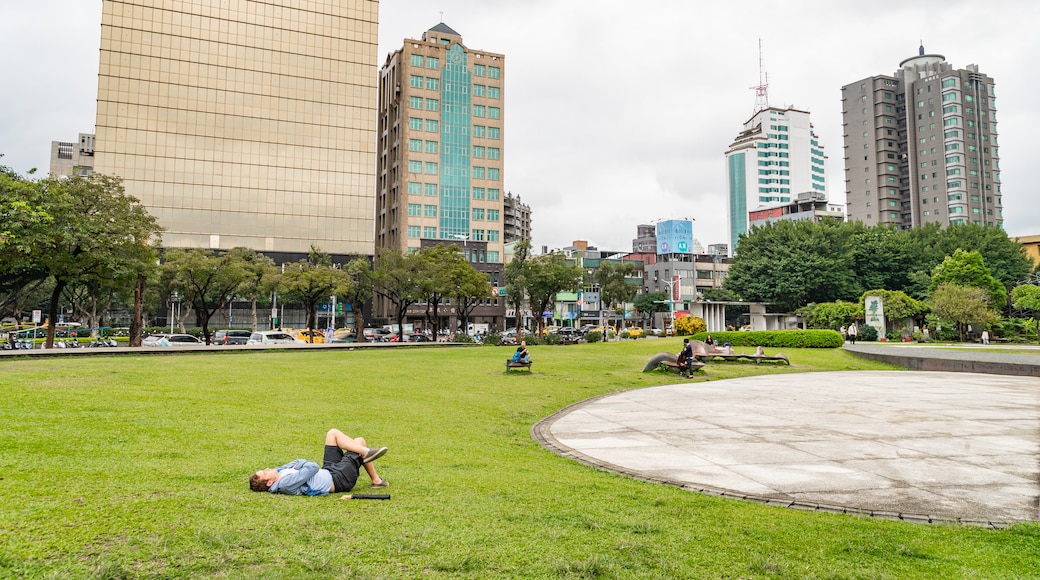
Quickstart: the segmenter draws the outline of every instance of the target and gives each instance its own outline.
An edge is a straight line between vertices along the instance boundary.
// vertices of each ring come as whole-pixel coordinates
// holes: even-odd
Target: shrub
[[[496,333],[490,333],[483,338],[483,344],[490,346],[500,346],[502,343],[502,337],[500,333],[494,332]]]
[[[453,338],[453,342],[460,343],[475,343],[473,337],[465,333],[456,333]]]
[[[620,338],[623,339],[627,339],[631,338],[629,331],[625,330],[621,332]]]
[[[591,331],[586,334],[585,338],[588,343],[594,343],[602,341],[602,333],[599,331]]]
[[[693,335],[705,332],[707,327],[705,322],[702,318],[693,316],[684,316],[676,319],[674,323],[676,334],[680,336]]]
[[[541,344],[543,341],[539,339],[537,335],[533,333],[529,334],[525,334],[521,340],[527,343],[527,345],[532,346]]]
[[[779,330],[775,331],[751,331],[747,332],[731,331],[710,333],[717,344],[723,344],[727,342],[734,346],[760,346],[774,348],[840,348],[843,344],[843,338],[839,332],[832,330]],[[693,335],[694,339],[703,341],[709,333],[703,332]]]
[[[878,337],[878,332],[875,327],[868,325],[864,325],[859,327],[858,326],[857,340],[864,341],[877,341]]]
[[[562,344],[563,340],[558,334],[553,333],[549,333],[544,337],[543,344],[550,345],[557,345]]]

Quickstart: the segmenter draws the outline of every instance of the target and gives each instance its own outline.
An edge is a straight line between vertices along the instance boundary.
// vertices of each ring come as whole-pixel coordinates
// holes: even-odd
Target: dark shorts
[[[353,452],[345,452],[336,445],[325,445],[322,469],[328,470],[332,476],[335,492],[346,492],[352,489],[356,484],[362,464],[361,456]]]

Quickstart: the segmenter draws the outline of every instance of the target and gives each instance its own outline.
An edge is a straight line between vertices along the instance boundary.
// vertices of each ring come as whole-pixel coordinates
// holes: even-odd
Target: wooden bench
[[[687,370],[685,365],[681,366],[677,362],[669,361],[660,362],[671,371],[681,374]],[[693,373],[703,368],[706,364],[695,360],[691,366]]]
[[[680,367],[677,361],[677,355],[669,353],[659,353],[651,358],[645,366],[642,372],[649,372],[657,370],[660,366],[664,366],[667,370],[678,373],[682,373],[686,370],[685,366]],[[694,359],[692,366],[693,371],[696,372],[706,365]]]
[[[788,359],[784,354],[772,355],[738,354],[740,353],[729,354],[718,353],[695,354],[696,359],[703,362],[711,362],[716,359],[721,359],[725,361],[745,360],[749,360],[753,361],[757,364],[763,361],[770,362],[781,362],[788,365],[790,364]]]
[[[532,362],[522,363],[524,362],[515,362],[511,359],[506,359],[505,364],[506,368],[506,372],[515,369],[526,369],[530,372]]]

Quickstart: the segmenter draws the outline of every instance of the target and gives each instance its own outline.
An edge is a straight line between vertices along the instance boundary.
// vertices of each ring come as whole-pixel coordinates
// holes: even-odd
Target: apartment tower
[[[895,74],[870,77],[842,86],[845,173],[848,219],[870,224],[908,229],[932,222],[944,225],[969,223],[998,226],[1003,224],[994,82],[975,65],[956,70],[939,54],[926,54],[922,45],[918,55],[904,60]]]
[[[373,254],[378,0],[291,0],[205,2],[196,0],[104,0],[103,8],[94,170],[123,177],[127,192],[139,198],[165,229],[162,242],[166,247],[222,249],[242,246],[288,257],[306,253],[313,244],[332,254]]]
[[[740,235],[749,232],[749,212],[789,204],[801,193],[811,192],[826,195],[825,154],[811,123],[809,112],[791,108],[766,107],[754,114],[725,153],[727,164],[729,243],[730,250],[736,252]]]

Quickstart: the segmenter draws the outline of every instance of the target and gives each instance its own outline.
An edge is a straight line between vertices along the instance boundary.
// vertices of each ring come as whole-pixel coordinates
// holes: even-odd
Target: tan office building
[[[94,171],[123,177],[127,192],[139,198],[166,229],[162,239],[166,247],[226,249],[243,246],[271,253],[306,253],[313,244],[332,254],[372,254],[373,246],[378,0],[272,0],[264,3],[242,0],[104,0],[103,8]]]

